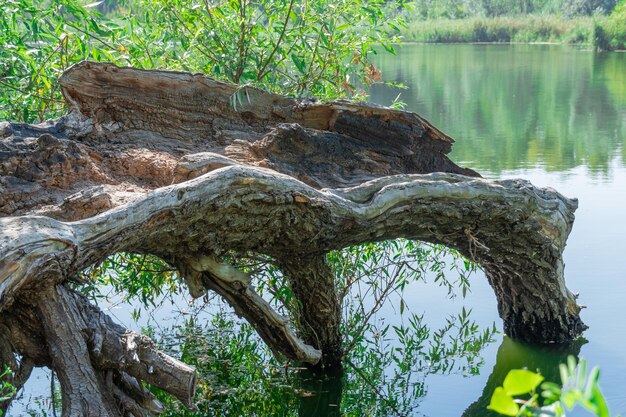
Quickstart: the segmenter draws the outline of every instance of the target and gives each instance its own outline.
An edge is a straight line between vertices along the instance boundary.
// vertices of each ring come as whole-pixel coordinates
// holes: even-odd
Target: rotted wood
[[[69,69],[59,80],[71,112],[67,116],[38,125],[0,122],[0,336],[5,342],[0,351],[23,355],[37,365],[54,367],[67,380],[76,363],[88,362],[84,381],[90,392],[83,394],[62,378],[63,390],[76,397],[99,396],[102,405],[98,412],[116,415],[111,400],[142,416],[151,398],[140,395],[138,380],[156,384],[190,405],[196,378],[191,368],[157,351],[148,339],[128,333],[63,285],[76,274],[119,251],[157,255],[176,266],[195,297],[210,289],[219,293],[254,327],[277,355],[308,363],[338,363],[341,357],[340,308],[324,257],[328,251],[360,243],[401,237],[445,244],[480,262],[494,290],[506,332],[518,339],[541,343],[573,341],[584,329],[575,297],[564,284],[562,253],[574,220],[577,203],[552,190],[538,188],[523,180],[489,181],[447,159],[453,140],[416,114],[363,103],[340,101],[327,103],[289,98],[213,80],[200,74],[120,68],[111,64],[84,62]],[[249,277],[223,261],[222,255],[229,252],[269,254],[287,276],[301,307],[293,325],[273,311],[250,284]],[[73,345],[72,358],[57,358],[62,343],[52,323],[62,316],[76,330],[93,336]],[[38,307],[26,302],[44,294],[51,300]],[[47,313],[47,321],[32,319]]]
[[[364,103],[341,101],[322,103],[284,97],[248,87],[242,87],[214,80],[200,74],[119,68],[111,64],[84,62],[69,69],[59,80],[72,112],[68,116],[36,126],[17,123],[0,123],[0,215],[9,216],[38,213],[65,220],[89,217],[129,201],[150,190],[198,176],[217,165],[237,163],[268,168],[287,174],[317,188],[355,185],[385,175],[442,171],[477,176],[473,170],[459,167],[446,157],[454,141],[416,114]]]

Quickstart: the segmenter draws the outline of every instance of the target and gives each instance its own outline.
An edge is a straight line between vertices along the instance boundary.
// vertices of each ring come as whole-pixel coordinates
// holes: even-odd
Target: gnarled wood
[[[176,397],[185,405],[192,407],[196,381],[195,370],[179,361],[161,353],[148,338],[126,329],[115,323],[106,315],[82,296],[60,285],[56,286],[45,286],[39,291],[29,291],[28,302],[19,301],[7,312],[2,312],[3,324],[8,329],[5,340],[13,351],[28,359],[38,366],[48,366],[55,370],[61,384],[64,416],[88,415],[99,416],[125,416],[127,412],[137,416],[159,413],[162,407],[152,394],[140,386],[140,380],[163,389]]]
[[[305,342],[320,349],[324,356],[321,365],[328,367],[338,367],[342,356],[341,336],[339,329],[341,317],[341,306],[336,288],[334,272],[327,266],[325,256],[315,255],[302,256],[294,255],[293,257],[283,258],[280,267],[288,278],[295,298],[298,302],[297,320],[296,325],[299,333]]]
[[[440,243],[457,249],[481,263],[497,293],[507,332],[535,342],[564,342],[582,330],[574,297],[565,287],[561,254],[573,220],[572,211],[576,203],[548,189],[538,189],[521,180],[490,181],[449,174],[412,175],[382,178],[348,190],[317,190],[289,177],[266,170],[242,166],[232,166],[217,170],[190,181],[156,190],[130,204],[78,222],[65,223],[45,217],[27,216],[0,219],[2,230],[0,255],[5,261],[0,268],[2,308],[6,308],[19,290],[48,281],[54,273],[62,279],[108,255],[121,251],[149,253],[168,259],[201,250],[216,254],[227,248],[241,252],[256,251],[271,255],[280,261],[309,255],[314,247],[319,254],[361,242],[403,237]]]
[[[277,357],[283,355],[290,359],[314,365],[320,361],[322,354],[320,350],[312,347],[310,341],[303,342],[293,331],[287,318],[281,316],[274,311],[268,302],[255,292],[248,275],[225,263],[219,261],[213,256],[200,256],[193,258],[188,257],[178,262],[179,267],[188,283],[190,288],[199,287],[212,290],[221,295],[234,309],[237,314],[250,322],[263,340],[267,343]],[[189,284],[191,278],[195,284]],[[196,296],[200,295],[199,291]]]
[[[447,159],[453,141],[416,114],[368,104],[342,101],[324,103],[284,97],[216,81],[199,74],[140,70],[87,62],[72,67],[59,79],[72,112],[65,117],[40,125],[0,123],[0,351],[0,359],[19,353],[35,364],[56,368],[65,394],[75,398],[91,398],[100,415],[122,415],[111,403],[121,404],[134,416],[159,411],[137,381],[158,385],[190,406],[195,384],[193,369],[158,352],[148,339],[122,329],[63,284],[75,274],[117,252],[125,251],[156,255],[176,266],[196,298],[209,289],[218,292],[254,327],[277,355],[309,363],[338,364],[341,358],[340,311],[332,275],[323,261],[328,251],[364,242],[403,238],[442,243],[481,263],[495,292],[506,333],[520,339],[539,343],[572,341],[584,328],[574,296],[565,286],[562,255],[574,218],[577,203],[552,190],[536,188],[524,180],[489,181]],[[276,260],[300,302],[294,328],[255,292],[247,276],[220,259],[228,251],[265,254]],[[78,363],[87,363],[78,386],[71,381]],[[77,339],[63,358],[63,335]],[[60,319],[68,325],[56,334],[54,323]],[[90,413],[79,406],[66,414]],[[28,301],[43,298],[40,306]]]

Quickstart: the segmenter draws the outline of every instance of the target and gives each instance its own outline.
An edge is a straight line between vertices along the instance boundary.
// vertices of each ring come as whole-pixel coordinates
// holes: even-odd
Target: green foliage
[[[293,0],[126,0],[114,12],[104,15],[96,8],[97,2],[85,6],[80,0],[5,0],[0,6],[0,120],[36,121],[62,114],[66,110],[56,79],[70,65],[84,59],[102,60],[144,68],[165,68],[204,72],[212,76],[237,83],[254,85],[276,92],[298,96],[316,96],[321,98],[358,97],[363,96],[361,86],[380,81],[381,73],[370,63],[376,44],[393,53],[394,36],[404,24],[397,11],[405,6],[404,0],[389,2],[381,0],[344,0],[330,4],[324,0],[302,2]]]
[[[474,17],[483,17],[514,16],[530,14],[540,15],[553,14],[561,14],[568,17],[586,15],[609,14],[616,5],[616,0],[416,0],[410,20],[451,19],[460,19]]]
[[[586,369],[586,360],[581,360],[577,365],[575,358],[570,355],[566,364],[560,364],[561,386],[551,382],[545,382],[541,384],[544,378],[539,374],[526,370],[511,370],[506,377],[502,387],[497,387],[493,394],[488,408],[503,415],[510,416],[540,417],[544,416],[565,417],[567,411],[571,410],[579,404],[593,415],[599,417],[611,417],[607,405],[598,383],[599,377],[599,369],[594,367],[588,375]],[[541,385],[541,392],[537,394],[537,388]]]
[[[467,42],[549,42],[587,44],[594,44],[594,24],[603,24],[604,19],[600,18],[581,17],[566,19],[553,15],[547,15],[537,16],[530,15],[526,16],[485,18],[477,17],[458,20],[432,20],[410,24],[403,33],[406,39],[421,42],[440,42],[444,43]]]
[[[193,412],[185,408],[177,401],[163,392],[154,390],[166,407],[165,416],[179,417],[197,415],[207,416],[238,415],[260,416],[269,415],[298,415],[288,413],[297,406],[298,390],[293,372],[289,372],[271,356],[269,350],[250,326],[233,320],[232,315],[221,310],[214,313],[209,320],[201,320],[196,316],[203,308],[199,306],[191,313],[189,318],[180,326],[170,329],[148,328],[146,333],[157,340],[164,350],[197,368],[199,380],[195,403],[199,410]]]
[[[614,0],[580,0],[572,1],[550,0],[486,0],[474,1],[452,0],[418,0],[412,11],[405,11],[405,19],[408,23],[402,34],[406,40],[421,42],[547,42],[590,45],[602,50],[626,49],[626,8],[623,2],[619,4]]]
[[[96,302],[109,296],[121,294],[124,301],[139,301],[139,306],[134,309],[133,316],[138,319],[142,308],[156,307],[158,302],[163,299],[163,295],[170,296],[179,293],[179,283],[177,271],[162,260],[153,256],[128,253],[118,253],[107,258],[100,264],[92,267],[82,273],[79,282],[77,289],[88,295]]]
[[[365,284],[370,287],[384,288],[385,284],[393,286],[393,292],[402,292],[407,285],[415,281],[424,281],[426,273],[432,273],[434,277],[434,282],[447,289],[449,296],[454,297],[458,288],[464,297],[469,290],[469,275],[476,270],[476,265],[462,256],[457,252],[442,245],[437,245],[402,239],[368,243],[349,247],[342,250],[329,253],[327,259],[331,268],[335,271],[342,300],[348,294],[349,290],[357,284]],[[369,293],[364,293],[360,291],[361,295],[369,295]],[[450,272],[454,278],[449,278]]]
[[[569,0],[563,4],[563,13],[570,16],[575,15],[590,15],[607,14],[611,12],[617,3],[617,0]]]
[[[13,376],[13,373],[7,365],[3,365],[3,370],[0,374],[0,404],[4,403],[3,402],[11,400],[16,394],[16,390],[14,386],[9,382]],[[0,409],[0,417],[4,414],[2,412]]]
[[[418,42],[437,43],[482,42],[519,42],[523,43],[536,42],[565,43],[592,46],[600,50],[615,50],[626,49],[626,8],[621,4],[609,17],[603,16],[586,17],[582,16],[568,18],[557,15],[535,15],[513,16],[483,17],[470,17],[463,19],[438,19],[410,22],[402,33],[405,39]]]
[[[56,78],[70,65],[83,59],[104,59],[119,63],[131,63],[122,52],[117,40],[121,35],[121,28],[103,17],[91,7],[84,7],[77,0],[54,0],[46,1],[22,0],[5,0],[0,5],[0,119],[24,121],[30,122],[60,115],[65,108]]]
[[[608,49],[613,49],[626,50],[626,1],[622,0],[614,10],[605,26],[605,31],[608,44]]]
[[[195,367],[199,375],[198,391],[196,395],[197,411],[188,411],[169,395],[157,390],[153,390],[166,408],[164,416],[220,416],[224,415],[275,416],[322,415],[324,409],[336,410],[338,416],[370,416],[409,415],[426,393],[426,382],[429,375],[454,373],[473,374],[480,361],[478,353],[481,347],[490,342],[492,333],[485,339],[481,331],[472,331],[468,311],[462,320],[455,316],[450,317],[451,324],[442,329],[430,329],[417,317],[409,317],[405,325],[368,328],[364,337],[345,354],[346,373],[338,375],[317,376],[292,364],[281,364],[274,357],[268,348],[248,324],[234,319],[231,313],[218,305],[201,303],[193,306],[187,313],[184,324],[170,328],[161,328],[157,322],[144,332],[157,341],[163,350]],[[318,410],[316,414],[306,414],[309,408]],[[355,329],[349,334],[354,337]]]
[[[171,54],[166,50],[161,60],[174,61],[185,69],[202,71],[210,75],[244,84],[250,83],[271,90],[298,96],[312,95],[322,97],[352,96],[357,93],[356,80],[366,83],[378,81],[380,76],[369,60],[374,43],[381,43],[391,52],[394,38],[388,36],[389,30],[398,30],[403,21],[393,17],[396,7],[403,8],[404,2],[348,0],[330,3],[324,0],[302,2],[291,0],[237,0],[202,2],[187,0],[168,1],[142,0],[132,11],[143,11],[144,19],[135,23],[139,26],[151,25],[149,45],[163,45],[164,37],[176,32],[176,39],[171,41],[185,51],[183,55]]]

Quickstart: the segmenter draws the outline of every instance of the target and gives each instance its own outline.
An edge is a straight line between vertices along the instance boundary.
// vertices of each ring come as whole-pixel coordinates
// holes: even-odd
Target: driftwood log
[[[490,181],[448,159],[453,141],[418,115],[368,104],[339,101],[324,103],[290,98],[216,81],[199,74],[120,68],[110,64],[85,62],[71,68],[59,79],[70,111],[67,116],[39,125],[0,123],[0,360],[15,369],[14,384],[23,384],[33,366],[48,366],[58,374],[63,396],[63,416],[141,416],[159,413],[160,406],[141,382],[161,387],[192,407],[196,376],[194,369],[158,351],[150,339],[122,328],[65,284],[83,270],[120,251],[155,255],[176,266],[195,298],[210,289],[220,294],[249,322],[277,355],[310,364],[336,365],[341,361],[340,308],[332,273],[324,261],[326,252],[364,242],[405,238],[444,244],[477,261],[484,270],[497,298],[504,329],[512,338],[541,343],[566,343],[576,338],[584,328],[574,296],[565,286],[562,255],[578,204],[553,190],[536,188],[524,180]],[[224,253],[257,253],[272,257],[287,277],[300,305],[296,321],[280,316],[255,291],[248,276],[224,261]]]

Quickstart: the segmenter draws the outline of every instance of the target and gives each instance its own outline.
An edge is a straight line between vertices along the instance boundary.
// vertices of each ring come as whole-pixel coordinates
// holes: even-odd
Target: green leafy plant
[[[470,327],[469,312],[462,318],[453,315],[443,329],[429,329],[419,316],[410,315],[406,323],[394,327],[380,323],[366,329],[366,333],[345,356],[345,373],[337,375],[315,375],[293,363],[280,363],[250,325],[236,318],[215,299],[208,304],[196,303],[184,314],[182,322],[172,327],[164,327],[156,321],[144,328],[144,332],[159,343],[162,349],[196,368],[200,377],[196,397],[197,412],[188,410],[167,394],[154,390],[165,407],[164,416],[219,416],[224,415],[281,416],[317,415],[325,410],[337,409],[337,416],[368,416],[409,415],[426,393],[426,383],[429,375],[456,373],[472,375],[474,369],[461,362],[477,364],[480,349],[476,350],[477,345],[491,342],[490,336],[483,340],[483,332],[475,330],[466,332],[462,329]],[[303,413],[307,406],[318,410],[316,415]]]
[[[510,416],[539,416],[565,417],[566,413],[578,405],[583,407],[593,415],[599,417],[610,417],[608,406],[599,386],[599,370],[596,366],[587,375],[587,364],[583,358],[577,365],[575,357],[569,356],[566,364],[560,364],[561,386],[551,382],[543,382],[544,378],[540,374],[527,370],[511,370],[506,376],[502,386],[495,389],[488,408],[503,415]]]
[[[132,316],[136,319],[140,318],[142,308],[155,308],[167,298],[180,293],[180,281],[178,277],[177,270],[159,258],[154,256],[130,253],[118,253],[108,257],[101,263],[83,271],[77,279],[77,289],[87,295],[96,303],[102,300],[113,301],[116,297],[123,301],[138,301],[133,310]]]
[[[296,1],[292,0],[203,0],[140,0],[131,8],[135,17],[139,11],[142,17],[135,23],[144,26],[149,22],[152,31],[150,45],[177,44],[161,53],[159,60],[185,68],[202,71],[210,75],[237,83],[255,85],[270,90],[297,96],[313,96],[325,98],[352,96],[359,93],[358,82],[368,84],[380,80],[380,73],[368,58],[376,52],[375,45],[381,45],[388,51],[393,52],[392,42],[398,39],[389,32],[397,32],[404,24],[395,10],[405,8],[405,1],[359,0],[346,0],[330,3],[325,0]]]
[[[81,60],[89,59],[145,68],[163,68],[203,72],[211,76],[245,85],[253,85],[284,94],[322,98],[359,97],[364,95],[363,86],[381,81],[381,74],[369,58],[381,49],[394,53],[392,44],[398,40],[397,35],[404,23],[398,12],[406,6],[405,0],[344,0],[332,3],[322,0],[297,1],[290,0],[127,0],[119,2],[118,7],[105,15],[97,9],[98,2],[85,5],[81,0],[7,0],[0,3],[0,119],[33,122],[63,114],[66,108],[56,79],[67,67]]]
[[[607,36],[610,49],[619,49],[623,50],[626,49],[626,1],[622,0],[616,7],[611,14],[605,27],[606,35]]]
[[[0,373],[0,404],[4,403],[3,402],[11,400],[16,394],[16,388],[8,381],[13,377],[13,373],[10,368],[4,364],[2,373]],[[0,410],[0,416],[3,416],[2,410]]]

